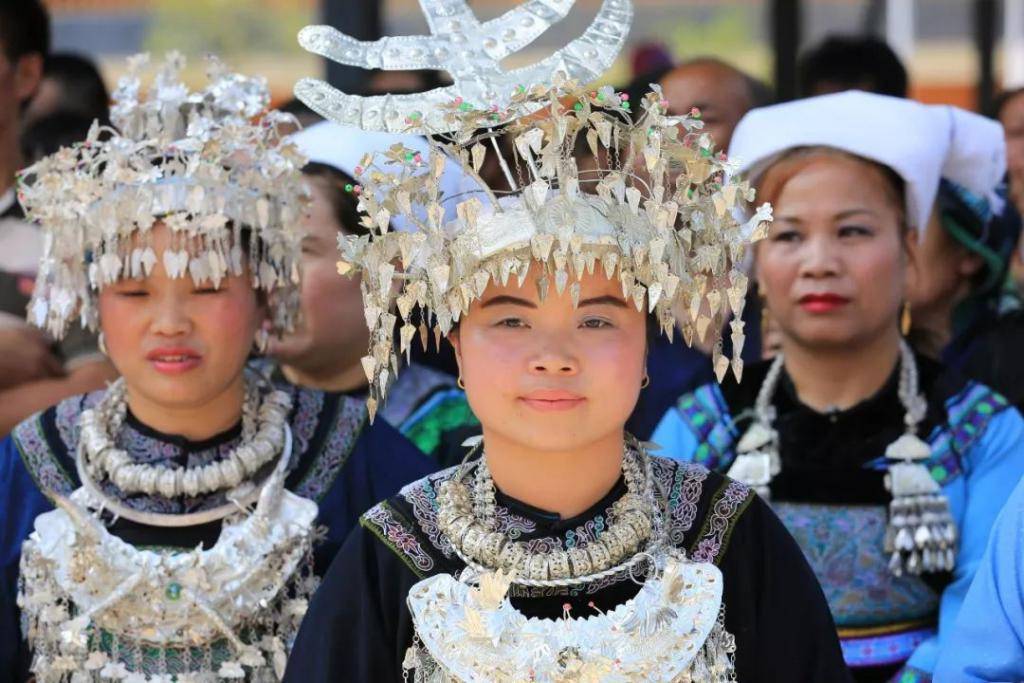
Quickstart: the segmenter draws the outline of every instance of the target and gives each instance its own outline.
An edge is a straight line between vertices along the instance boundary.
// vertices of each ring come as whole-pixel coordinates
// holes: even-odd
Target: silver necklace
[[[472,490],[464,480],[473,465],[464,464],[455,476],[438,487],[438,524],[459,557],[469,568],[481,573],[499,570],[514,573],[513,584],[535,587],[562,587],[594,582],[613,575],[629,572],[637,565],[648,562],[662,544],[663,522],[654,497],[653,476],[648,454],[637,444],[631,442],[624,452],[622,464],[627,493],[612,505],[612,514],[607,528],[599,537],[584,546],[540,552],[530,551],[527,543],[513,540],[499,530],[493,483],[484,457],[476,464],[476,475]]]
[[[280,454],[280,458],[269,476],[261,483],[249,482],[226,494],[227,502],[217,507],[192,513],[178,514],[157,513],[137,510],[105,494],[97,483],[92,478],[80,454],[76,461],[77,471],[83,488],[94,503],[93,508],[99,511],[105,510],[118,517],[149,526],[163,528],[178,528],[195,526],[221,520],[233,514],[247,511],[249,507],[262,498],[265,491],[281,485],[289,467],[293,441],[290,427],[285,423],[284,430],[285,442]]]
[[[79,457],[92,480],[108,479],[124,494],[159,495],[166,498],[185,496],[193,497],[236,489],[272,461],[284,448],[287,415],[291,407],[291,398],[286,392],[275,390],[261,392],[257,381],[247,378],[242,415],[242,440],[239,446],[222,459],[201,467],[189,468],[172,468],[136,463],[127,452],[115,446],[115,436],[122,426],[127,414],[126,388],[123,378],[113,383],[102,400],[95,408],[83,411],[80,417]]]
[[[890,557],[889,568],[898,577],[905,572],[916,574],[952,570],[955,564],[957,529],[949,509],[948,501],[924,464],[932,454],[931,447],[917,435],[917,428],[927,412],[927,402],[919,390],[918,368],[909,344],[900,339],[900,373],[898,394],[905,411],[905,432],[887,447],[885,454],[889,461],[885,484],[894,497],[889,506],[889,517],[884,544]],[[727,476],[752,486],[765,500],[769,498],[771,481],[781,470],[778,433],[773,426],[777,415],[772,403],[784,366],[784,358],[780,353],[773,362],[757,396],[754,407],[754,421],[741,438],[736,448],[737,456]]]

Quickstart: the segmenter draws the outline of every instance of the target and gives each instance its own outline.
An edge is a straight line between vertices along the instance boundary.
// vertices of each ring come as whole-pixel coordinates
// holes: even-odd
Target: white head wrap
[[[1005,147],[1001,125],[986,118],[948,105],[926,105],[909,100],[857,91],[847,91],[751,110],[740,122],[731,141],[729,157],[738,164],[737,172],[746,173],[753,182],[785,152],[799,147],[820,146],[835,148],[884,165],[898,174],[906,184],[906,216],[911,227],[923,231],[934,205],[940,179],[944,177],[991,201],[996,201],[995,189],[1005,172]]]
[[[410,150],[421,153],[425,159],[430,153],[430,146],[423,137],[416,135],[369,131],[325,121],[317,123],[293,135],[291,139],[310,161],[324,164],[340,170],[354,179],[361,175],[357,170],[367,155],[383,154],[394,145],[401,145]],[[445,165],[445,169],[440,179],[440,191],[445,199],[480,191],[474,180],[460,171],[454,161]],[[407,231],[411,229],[408,219],[400,215],[392,215],[391,220],[392,228],[399,231]],[[455,220],[456,201],[442,201],[446,213],[445,220]]]

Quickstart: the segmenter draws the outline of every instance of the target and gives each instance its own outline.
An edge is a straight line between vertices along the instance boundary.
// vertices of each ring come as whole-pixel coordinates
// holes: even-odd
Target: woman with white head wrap
[[[365,356],[370,337],[360,291],[360,278],[339,278],[337,268],[339,235],[368,235],[357,209],[362,189],[355,179],[367,154],[383,153],[396,144],[425,155],[429,153],[426,140],[418,136],[367,131],[330,122],[320,122],[292,136],[294,143],[311,161],[302,169],[311,193],[311,202],[303,219],[301,308],[302,316],[294,332],[271,342],[269,353],[279,362],[282,375],[293,384],[363,398],[369,384],[361,359]],[[455,442],[457,455],[461,458],[462,431],[473,431],[477,422],[453,376],[414,362],[402,367],[390,398],[381,409],[381,417],[426,452],[445,461],[448,442]],[[453,197],[473,191],[474,183],[452,163],[439,180],[442,197]],[[408,221],[399,214],[390,219],[392,230],[408,230]]]
[[[920,353],[942,360],[943,364],[996,389],[1019,409],[1024,402],[1024,365],[1019,360],[1019,350],[1024,342],[1024,309],[1017,288],[1008,278],[1011,260],[1021,232],[1020,214],[1005,196],[1004,174],[1006,169],[1002,127],[950,107],[953,138],[934,207],[918,246],[918,275],[908,296],[913,316],[909,340]]]
[[[953,379],[934,363],[913,353],[900,332],[910,288],[919,276],[918,240],[931,212],[947,159],[970,152],[977,163],[959,165],[960,182],[983,192],[1000,173],[1002,144],[978,145],[993,124],[966,112],[850,91],[756,110],[739,123],[730,152],[766,201],[772,202],[776,218],[767,239],[756,248],[754,263],[765,312],[781,331],[781,352],[774,361],[748,367],[741,382],[708,385],[685,397],[662,420],[653,438],[672,456],[701,463],[758,487],[802,546],[829,600],[847,661],[858,680],[885,680],[902,669],[902,682],[928,679],[944,636],[952,624],[996,514],[1024,470],[1024,421],[1002,396],[978,383]]]

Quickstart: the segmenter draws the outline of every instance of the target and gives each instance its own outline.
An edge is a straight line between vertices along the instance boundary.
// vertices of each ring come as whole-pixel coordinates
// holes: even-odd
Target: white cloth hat
[[[395,144],[400,144],[409,149],[420,153],[426,158],[430,153],[430,146],[422,136],[370,131],[325,121],[314,124],[292,136],[292,140],[311,162],[321,163],[335,168],[354,178],[358,175],[355,170],[367,153],[382,154]],[[459,170],[458,164],[453,161],[446,165],[440,183],[440,189],[443,197],[449,198],[479,191],[478,186],[474,180]],[[410,228],[407,219],[398,214],[391,217],[392,229],[406,231]],[[446,220],[455,220],[455,201],[445,201]]]
[[[1005,173],[1005,147],[1001,125],[986,118],[948,105],[926,105],[910,100],[858,91],[847,91],[755,109],[747,113],[737,126],[730,145],[729,157],[737,163],[737,172],[746,173],[753,182],[783,153],[798,147],[826,145],[890,167],[906,184],[906,217],[911,227],[923,231],[931,214],[941,177],[945,177],[987,198],[993,197],[996,186]]]

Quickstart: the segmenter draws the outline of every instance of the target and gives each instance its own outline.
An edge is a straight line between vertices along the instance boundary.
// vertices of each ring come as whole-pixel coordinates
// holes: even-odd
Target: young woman
[[[21,424],[0,446],[0,596],[0,666],[20,681],[31,675],[39,681],[240,677],[264,680],[280,677],[306,599],[354,521],[378,497],[431,470],[425,457],[383,423],[365,428],[366,410],[360,401],[290,387],[274,388],[244,367],[255,341],[262,346],[266,322],[275,334],[291,327],[298,273],[296,223],[302,209],[301,154],[276,134],[280,116],[265,109],[270,99],[262,82],[229,73],[212,62],[210,86],[194,94],[178,80],[181,61],[172,57],[161,69],[153,88],[140,97],[139,59],[115,95],[115,129],[102,141],[96,128],[85,142],[51,156],[25,172],[21,199],[47,235],[48,248],[30,313],[32,320],[58,337],[77,320],[98,325],[107,354],[122,377],[105,391],[69,399]]]
[[[718,311],[743,297],[738,275],[727,263],[742,256],[747,240],[730,212],[733,203],[749,199],[746,186],[724,182],[724,165],[691,120],[685,141],[655,95],[635,105],[609,88],[586,90],[565,84],[518,89],[505,111],[456,100],[445,120],[448,155],[482,167],[491,131],[475,132],[482,122],[509,119],[516,155],[498,160],[518,194],[461,202],[456,222],[440,223],[433,186],[446,157],[438,152],[420,160],[397,149],[364,169],[362,207],[371,218],[404,205],[403,215],[426,213],[410,234],[373,229],[369,238],[344,240],[342,270],[360,272],[371,326],[371,369],[387,377],[395,326],[386,313],[396,303],[402,347],[415,336],[415,308],[453,343],[469,403],[481,422],[483,437],[462,464],[412,484],[366,513],[328,573],[300,631],[285,680],[295,681],[604,681],[845,680],[845,671],[824,601],[805,561],[771,512],[749,489],[703,469],[656,457],[623,430],[643,385],[647,328],[672,327],[681,300],[693,305],[694,319],[679,320],[688,333],[714,328],[702,306]],[[572,151],[579,136],[602,148],[609,165],[589,174],[577,169]],[[404,157],[408,161],[394,183],[382,174]],[[751,221],[751,230],[769,217],[766,208]],[[639,116],[635,126],[623,112],[634,106]]]
[[[292,140],[310,161],[302,170],[312,197],[303,220],[301,309],[302,315],[295,331],[270,342],[269,352],[278,362],[282,376],[293,384],[365,399],[369,382],[361,360],[366,353],[370,335],[363,309],[359,279],[339,278],[337,268],[339,235],[368,235],[368,228],[362,224],[357,207],[361,188],[352,177],[363,157],[398,144],[424,155],[429,153],[426,141],[418,136],[371,133],[322,121],[294,135]],[[402,365],[387,402],[380,408],[380,416],[433,458],[444,458],[448,432],[477,424],[454,377],[415,362]],[[453,170],[442,177],[442,192],[446,197],[465,192],[471,185],[469,179]],[[393,229],[405,229],[407,224],[397,217],[392,220]]]
[[[772,361],[746,368],[742,381],[706,386],[685,397],[663,419],[653,437],[673,458],[701,463],[754,485],[765,495],[803,549],[828,597],[847,661],[858,680],[887,680],[905,665],[898,681],[927,679],[982,552],[995,515],[1024,470],[1024,421],[1003,397],[981,384],[954,379],[936,364],[911,352],[900,332],[901,315],[917,271],[918,236],[931,211],[944,162],[981,140],[995,141],[964,168],[963,184],[976,184],[1001,173],[1002,142],[986,134],[991,122],[963,112],[864,93],[843,93],[750,112],[737,131],[732,152],[742,158],[762,197],[773,202],[775,220],[768,238],[757,246],[754,262],[759,289],[781,337],[781,353]]]

